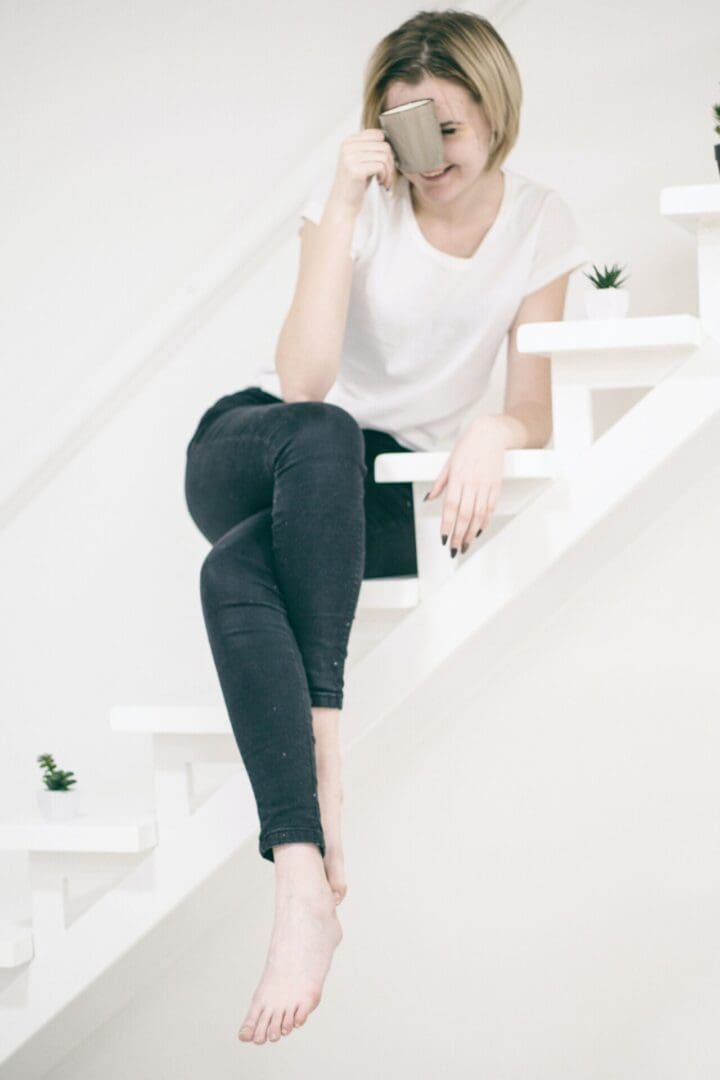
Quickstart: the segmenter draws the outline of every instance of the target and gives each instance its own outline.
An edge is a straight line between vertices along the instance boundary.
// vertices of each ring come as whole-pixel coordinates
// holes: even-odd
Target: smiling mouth
[[[454,166],[450,165],[441,170],[433,173],[427,174],[421,174],[423,179],[437,179],[445,174],[450,171]]]

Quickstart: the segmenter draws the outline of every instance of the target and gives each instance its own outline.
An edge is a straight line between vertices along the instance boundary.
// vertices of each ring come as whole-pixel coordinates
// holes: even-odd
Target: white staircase
[[[453,559],[439,541],[440,501],[422,501],[445,460],[446,454],[382,454],[374,463],[377,481],[413,483],[419,576],[363,582],[346,675],[345,708],[355,743],[417,693],[426,694],[441,671],[457,678],[481,657],[490,666],[514,644],[518,625],[558,607],[577,584],[626,544],[657,504],[657,491],[681,491],[689,473],[702,466],[709,423],[720,415],[720,190],[720,184],[663,190],[660,212],[697,235],[700,318],[684,314],[632,319],[529,324],[519,329],[518,345],[522,353],[552,355],[554,427],[553,448],[507,452],[503,488],[493,524],[466,554]],[[155,775],[154,812],[125,819],[89,816],[68,822],[22,821],[0,825],[0,848],[28,851],[33,925],[6,927],[0,935],[0,965],[6,969],[0,1003],[0,1075],[18,1079],[41,1076],[88,1033],[126,1004],[139,980],[152,978],[160,959],[181,942],[189,926],[209,925],[228,898],[222,877],[233,859],[257,860],[258,824],[253,796],[223,708],[119,706],[111,711],[110,724],[118,736],[141,735],[151,746]],[[593,437],[592,391],[601,387],[641,387],[649,392],[600,437]],[[78,918],[68,920],[67,881],[87,873],[106,875],[107,889]],[[209,762],[236,765],[233,774],[202,802],[195,797],[194,768]],[[20,1006],[12,990],[21,986]]]

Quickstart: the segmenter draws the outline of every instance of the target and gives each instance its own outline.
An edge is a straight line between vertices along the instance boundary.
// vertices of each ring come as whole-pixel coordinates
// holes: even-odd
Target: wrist
[[[346,225],[353,228],[363,203],[357,204],[348,200],[333,187],[326,203],[323,219],[332,220],[335,225]]]
[[[489,414],[476,417],[473,423],[474,429],[479,437],[485,437],[494,442],[500,442],[504,450],[523,446],[526,433],[523,425],[513,417],[503,414]]]

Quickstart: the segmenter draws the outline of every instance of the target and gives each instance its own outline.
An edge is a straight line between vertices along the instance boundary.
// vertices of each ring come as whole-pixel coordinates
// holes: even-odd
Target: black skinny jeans
[[[192,520],[212,546],[199,571],[201,607],[215,665],[237,745],[252,786],[260,819],[259,852],[273,862],[273,844],[313,841],[326,855],[319,807],[311,706],[342,708],[344,665],[362,579],[417,574],[411,483],[375,484],[372,473],[375,456],[382,451],[411,452],[387,432],[362,428],[340,405],[314,401],[288,403],[255,386],[219,398],[202,416],[186,450],[185,497]]]

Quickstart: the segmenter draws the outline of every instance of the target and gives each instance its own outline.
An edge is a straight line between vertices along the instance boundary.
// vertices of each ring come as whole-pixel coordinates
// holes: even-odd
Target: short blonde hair
[[[366,65],[363,88],[362,129],[380,127],[379,114],[384,110],[386,94],[390,83],[399,80],[411,84],[419,83],[426,75],[447,79],[465,88],[473,100],[482,106],[492,133],[486,172],[500,167],[517,141],[522,100],[522,85],[516,64],[503,40],[488,20],[476,14],[449,9],[444,11],[421,11],[384,37],[375,47]]]

